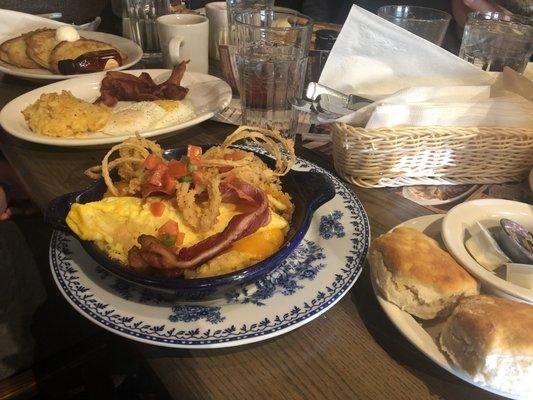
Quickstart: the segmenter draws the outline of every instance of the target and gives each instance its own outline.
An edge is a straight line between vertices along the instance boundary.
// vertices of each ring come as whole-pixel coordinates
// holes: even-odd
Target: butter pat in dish
[[[533,265],[512,263],[506,263],[506,279],[507,281],[528,289],[533,289]]]
[[[465,246],[474,259],[482,266],[488,270],[493,271],[511,260],[505,255],[497,243],[486,228],[478,222],[475,222],[475,224],[467,228],[468,232],[470,233],[471,237],[465,241]]]

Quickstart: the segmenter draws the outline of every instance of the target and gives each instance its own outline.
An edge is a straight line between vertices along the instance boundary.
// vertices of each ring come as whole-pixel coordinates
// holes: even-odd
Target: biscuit
[[[381,236],[373,242],[369,252],[369,261],[372,267],[371,273],[374,282],[384,298],[411,314],[423,319],[429,319],[449,314],[459,299],[466,296],[479,294],[479,283],[463,269],[446,251],[442,250],[436,241],[415,229],[406,227],[399,227],[388,233]]]
[[[533,394],[533,305],[513,301],[486,295],[480,295],[462,299],[444,325],[439,339],[441,348],[455,364],[459,366],[472,376],[473,380],[484,385],[488,384],[493,387],[512,394],[529,396]]]

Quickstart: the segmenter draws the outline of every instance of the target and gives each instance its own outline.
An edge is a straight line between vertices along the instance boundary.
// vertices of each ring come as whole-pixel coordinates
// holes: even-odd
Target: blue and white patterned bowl
[[[332,199],[335,195],[335,189],[333,184],[327,176],[316,171],[300,171],[292,170],[281,179],[284,190],[291,195],[295,208],[289,231],[282,247],[270,257],[248,268],[235,272],[214,277],[194,279],[170,278],[144,275],[123,266],[110,258],[92,242],[80,240],[83,248],[98,264],[111,273],[131,283],[171,294],[175,296],[189,296],[200,293],[214,295],[231,287],[255,281],[271,271],[293,252],[307,232],[313,213],[322,205]],[[106,186],[102,179],[84,190],[67,194],[54,199],[49,205],[45,213],[45,222],[57,229],[72,233],[65,222],[66,217],[72,204],[76,202],[82,204],[94,201],[100,200],[106,190]],[[169,159],[178,159],[187,152],[186,146],[165,151],[165,157]],[[273,165],[272,159],[255,151],[258,156],[269,165]],[[211,146],[205,144],[204,150]]]

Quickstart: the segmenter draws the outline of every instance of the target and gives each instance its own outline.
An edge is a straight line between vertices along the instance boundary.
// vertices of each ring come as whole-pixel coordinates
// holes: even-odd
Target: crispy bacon
[[[190,247],[182,248],[177,255],[153,236],[141,235],[138,240],[141,247],[134,246],[129,252],[128,260],[131,267],[136,269],[149,267],[161,270],[164,275],[171,277],[176,277],[181,275],[184,269],[194,268],[213,258],[227,249],[236,241],[253,233],[262,226],[269,224],[270,214],[266,194],[256,187],[246,183],[236,181],[229,184],[221,183],[221,191],[227,200],[246,204],[248,211],[233,217],[223,231],[207,238]]]
[[[164,99],[181,100],[187,95],[188,89],[180,85],[182,79],[185,72],[187,61],[183,61],[174,68],[169,78],[164,82],[160,84],[156,84],[148,74],[144,72],[138,77],[130,74],[116,71],[108,71],[101,83],[100,96],[95,103],[102,103],[111,107],[115,105],[119,101],[151,101]]]

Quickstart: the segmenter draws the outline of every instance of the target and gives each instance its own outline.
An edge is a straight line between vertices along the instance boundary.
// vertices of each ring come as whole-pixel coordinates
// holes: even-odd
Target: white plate
[[[42,28],[49,28],[53,29],[66,24],[48,19],[28,14],[7,10],[0,9],[0,43],[35,29]],[[137,44],[130,40],[119,36],[100,32],[84,31],[80,31],[80,35],[86,38],[102,41],[110,44],[124,52],[128,57],[127,62],[123,65],[113,70],[121,70],[129,68],[136,64],[142,57],[143,53],[142,49]],[[60,80],[69,79],[93,74],[63,75],[54,73],[45,69],[34,69],[20,68],[4,62],[0,60],[0,71],[13,76],[42,80]]]
[[[0,123],[7,132],[21,139],[32,142],[50,145],[63,146],[90,146],[122,142],[129,135],[117,136],[112,136],[101,133],[95,133],[82,137],[64,138],[47,136],[34,133],[28,128],[21,111],[34,102],[44,93],[57,92],[64,90],[70,90],[78,98],[91,102],[99,97],[101,81],[105,75],[105,71],[69,80],[58,82],[33,90],[18,97],[7,104],[0,113]],[[181,130],[197,124],[210,118],[227,106],[231,100],[232,94],[230,86],[220,79],[210,75],[191,72],[186,72],[182,80],[182,85],[190,89],[185,99],[192,105],[197,116],[189,121],[150,131],[140,132],[142,137],[152,137],[175,131]],[[164,82],[170,75],[171,70],[157,69],[139,70],[123,71],[137,76],[144,72],[149,73],[155,82]]]
[[[403,335],[412,344],[434,362],[449,372],[463,380],[490,392],[516,399],[526,399],[526,396],[522,397],[503,392],[491,387],[481,385],[473,381],[471,377],[451,364],[439,348],[436,341],[441,330],[443,321],[431,321],[422,323],[400,308],[384,299],[380,294],[372,280],[373,289],[379,303],[387,316]],[[429,215],[412,219],[401,224],[398,226],[409,226],[422,232],[440,242],[440,233],[443,215]]]
[[[57,231],[53,234],[50,246],[50,261],[52,273],[60,291],[76,310],[91,321],[112,332],[131,339],[151,344],[170,347],[201,348],[230,347],[264,340],[290,331],[314,319],[326,311],[344,296],[360,275],[369,245],[370,233],[367,216],[358,198],[337,178],[310,162],[298,159],[296,169],[318,171],[328,175],[335,184],[336,196],[314,213],[310,227],[299,247],[271,273],[253,284],[227,292],[223,298],[206,301],[166,301],[149,290],[142,291],[104,271],[84,251],[76,239]]]
[[[486,289],[500,296],[522,301],[533,303],[533,291],[506,281],[481,266],[469,253],[464,245],[466,229],[477,221],[487,228],[499,226],[499,220],[504,217],[517,222],[533,233],[533,205],[514,201],[495,199],[479,199],[459,204],[448,212],[443,220],[442,235],[444,242],[448,250],[460,264],[479,280]]]

